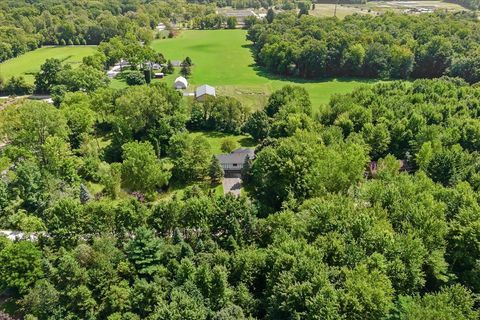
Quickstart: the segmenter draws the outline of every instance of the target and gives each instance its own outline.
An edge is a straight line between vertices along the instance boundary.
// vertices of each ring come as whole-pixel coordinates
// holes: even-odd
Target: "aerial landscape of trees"
[[[300,1],[64,1],[2,1],[0,16],[0,46],[7,46],[1,32],[13,26],[37,41],[30,49],[58,38],[64,24],[73,24],[77,36],[89,41],[89,27],[112,27],[116,32],[100,37],[98,50],[74,67],[57,58],[48,58],[35,74],[33,86],[17,75],[2,84],[2,90],[16,96],[34,92],[52,97],[51,103],[19,97],[0,100],[0,232],[18,236],[17,240],[0,235],[0,319],[212,320],[265,319],[480,320],[480,84],[480,34],[474,13],[407,15],[389,13],[379,16],[349,16],[342,20],[310,17],[301,12]],[[153,62],[177,74],[168,58],[148,46],[141,30],[152,30],[163,17],[191,22],[211,14],[216,7],[293,7],[295,12],[275,13],[250,27],[248,34],[257,63],[270,72],[295,77],[357,76],[387,79],[336,94],[323,104],[316,106],[302,80],[275,87],[270,83],[252,99],[265,97],[260,108],[253,108],[221,87],[215,96],[200,102],[164,81],[147,81],[145,64]],[[242,170],[230,175],[223,169],[218,156],[248,146],[255,149],[255,157],[246,156]],[[112,87],[104,69],[128,59],[125,86]],[[241,178],[240,196],[224,192],[223,181]],[[181,59],[180,66],[190,68],[203,62],[192,56]],[[38,21],[47,17],[52,21],[47,29]]]
[[[1,228],[35,232],[38,242],[0,240],[0,285],[10,290],[18,302],[17,312],[40,319],[74,318],[83,319],[280,319],[325,317],[335,319],[413,319],[419,316],[425,319],[478,319],[475,294],[480,288],[477,261],[480,257],[478,227],[480,219],[479,132],[480,89],[455,78],[433,80],[418,80],[410,84],[395,82],[359,88],[348,94],[335,96],[320,112],[312,113],[308,95],[302,88],[287,87],[272,94],[264,109],[251,114],[243,125],[259,142],[256,158],[248,171],[247,194],[240,197],[211,193],[202,181],[221,180],[208,140],[191,137],[185,128],[197,111],[186,108],[177,92],[161,84],[134,86],[124,91],[102,88],[95,91],[66,93],[59,108],[40,102],[23,102],[7,108],[1,115],[2,134],[11,143],[2,150],[0,189]],[[181,181],[193,183],[182,196],[156,201],[167,185]],[[208,114],[221,124],[231,116],[205,105]],[[379,167],[372,178],[366,178],[367,163],[376,159]],[[398,159],[409,161],[412,171],[401,173]],[[109,133],[111,144],[100,147],[98,139]]]
[[[357,76],[361,77],[402,79],[415,78],[432,78],[448,75],[461,77],[471,83],[480,82],[480,45],[480,33],[476,32],[480,28],[480,24],[475,14],[467,13],[448,14],[440,13],[417,15],[400,15],[391,13],[375,17],[364,15],[348,16],[342,20],[331,18],[318,18],[306,15],[299,17],[294,13],[278,14],[271,23],[257,23],[249,29],[248,37],[253,43],[252,48],[256,62],[271,72],[282,75],[310,78],[322,78],[336,76]]]

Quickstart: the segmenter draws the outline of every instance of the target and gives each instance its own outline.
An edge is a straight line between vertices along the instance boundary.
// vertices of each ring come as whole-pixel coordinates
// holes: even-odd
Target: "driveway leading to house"
[[[241,174],[229,174],[224,176],[223,183],[224,194],[226,194],[230,193],[236,196],[240,196],[241,186]]]

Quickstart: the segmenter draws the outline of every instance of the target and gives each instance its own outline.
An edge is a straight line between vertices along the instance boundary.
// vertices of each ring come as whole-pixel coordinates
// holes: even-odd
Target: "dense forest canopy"
[[[42,45],[65,45],[98,44],[115,36],[124,36],[129,33],[134,34],[139,40],[147,43],[153,39],[154,35],[153,31],[160,22],[167,23],[179,21],[189,21],[193,18],[215,12],[213,6],[190,4],[185,1],[169,0],[135,1],[123,1],[119,0],[99,1],[90,0],[82,1],[64,1],[50,0],[38,2],[39,1],[13,0],[0,2],[0,62],[34,49]]]
[[[466,13],[448,14],[442,13],[415,15],[386,14],[379,16],[358,15],[348,16],[342,20],[331,18],[320,18],[304,15],[299,17],[294,13],[278,14],[270,23],[258,23],[249,29],[248,39],[253,41],[253,52],[257,63],[265,67],[268,71],[279,74],[309,78],[340,76],[355,76],[381,78],[431,78],[447,75],[462,77],[472,83],[480,80],[480,22],[474,14]]]
[[[53,320],[68,319],[145,320],[274,320],[307,319],[397,320],[480,320],[480,83],[480,25],[473,14],[386,15],[322,19],[292,12],[277,14],[271,9],[265,21],[253,20],[248,34],[256,61],[271,72],[307,78],[348,75],[391,78],[436,78],[385,82],[358,87],[348,94],[333,95],[327,105],[313,106],[306,87],[287,85],[269,95],[263,107],[253,111],[236,98],[219,95],[195,102],[163,81],[151,82],[152,70],[144,70],[147,63],[163,64],[167,74],[175,72],[170,61],[147,45],[158,22],[187,21],[191,26],[218,16],[214,6],[300,6],[308,1],[256,1],[244,0],[198,1],[88,1],[8,1],[0,2],[0,48],[8,49],[4,60],[43,44],[62,42],[99,43],[98,51],[74,68],[57,59],[47,59],[35,76],[34,88],[18,76],[0,84],[0,90],[14,95],[35,92],[52,95],[52,103],[10,97],[0,105],[0,230],[12,230],[24,236],[14,241],[0,235],[0,319]],[[255,149],[255,157],[246,157],[240,174],[243,186],[240,196],[218,192],[224,173],[207,134],[225,136],[220,149],[227,153],[237,148],[236,137],[249,141]],[[111,88],[105,69],[123,59],[129,60],[131,81],[122,89]],[[186,56],[180,69],[190,71],[196,62]]]
[[[359,88],[350,94],[335,96],[319,113],[312,113],[308,95],[302,87],[287,87],[273,93],[264,108],[243,119],[217,110],[239,107],[236,102],[225,98],[204,107],[213,120],[202,118],[201,105],[186,106],[178,93],[162,84],[135,86],[121,90],[101,88],[89,93],[65,93],[58,108],[42,102],[22,102],[8,107],[0,113],[2,134],[11,143],[0,152],[0,228],[33,232],[40,240],[13,242],[0,238],[0,288],[8,288],[18,302],[18,313],[34,319],[315,319],[319,317],[334,319],[479,319],[476,294],[480,289],[478,261],[480,257],[480,187],[478,143],[480,139],[480,88],[458,79],[446,79],[420,80],[410,83],[394,82]],[[240,197],[216,195],[207,188],[213,151],[204,137],[191,137],[185,127],[194,125],[210,131],[215,123],[225,130],[239,126],[260,142],[255,160],[251,159],[244,176],[247,194]],[[168,186],[182,181],[191,185],[181,195],[157,200]],[[401,173],[398,159],[409,160],[411,171]],[[366,175],[369,161],[378,159],[376,172]],[[112,137],[110,146],[97,143],[106,135]]]

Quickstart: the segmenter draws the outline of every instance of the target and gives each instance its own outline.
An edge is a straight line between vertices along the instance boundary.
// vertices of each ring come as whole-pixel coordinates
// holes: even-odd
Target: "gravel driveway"
[[[223,184],[224,194],[226,194],[230,193],[236,196],[240,196],[241,184],[241,174],[235,175],[230,174],[232,175],[225,176],[223,180]]]

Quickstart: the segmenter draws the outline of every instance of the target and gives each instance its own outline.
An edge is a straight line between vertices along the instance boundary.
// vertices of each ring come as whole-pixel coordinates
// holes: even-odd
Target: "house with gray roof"
[[[216,156],[220,163],[225,173],[238,173],[242,171],[247,155],[251,159],[255,159],[255,154],[254,149],[244,148],[240,148],[228,154],[221,154]]]
[[[197,88],[195,92],[195,99],[198,101],[203,102],[207,100],[209,98],[215,98],[216,96],[216,91],[214,87],[207,85],[202,85]]]

